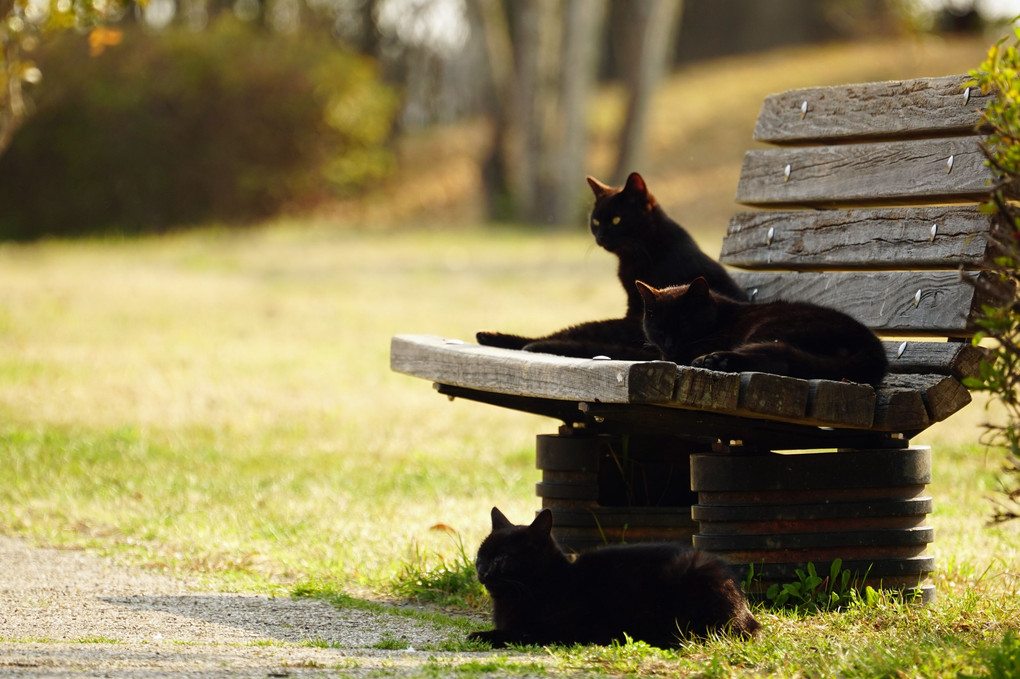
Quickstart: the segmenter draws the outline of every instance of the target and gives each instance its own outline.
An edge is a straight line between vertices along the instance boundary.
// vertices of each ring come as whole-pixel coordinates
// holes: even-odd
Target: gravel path
[[[459,656],[413,650],[449,638],[452,633],[409,618],[352,609],[339,610],[323,601],[243,594],[224,594],[204,591],[184,581],[123,567],[84,552],[35,548],[18,539],[0,536],[0,677],[257,677],[414,674],[428,663],[454,661]],[[385,651],[372,649],[383,639],[407,641],[407,651]],[[318,640],[330,647],[311,646],[308,642]]]

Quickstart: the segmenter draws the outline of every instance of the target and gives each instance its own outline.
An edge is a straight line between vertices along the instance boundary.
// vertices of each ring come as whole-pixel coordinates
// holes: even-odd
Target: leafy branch
[[[107,47],[119,43],[119,31],[103,28],[104,24],[115,21],[121,17],[133,0],[58,0],[54,1],[0,0],[0,155],[8,147],[15,133],[31,111],[25,96],[25,84],[36,85],[43,75],[30,56],[42,40],[55,32],[72,29],[90,31],[89,40],[91,52],[94,56]]]
[[[970,73],[969,87],[979,87],[983,93],[995,92],[983,112],[980,130],[988,135],[982,145],[988,164],[999,178],[992,189],[991,198],[980,207],[982,211],[993,216],[991,235],[990,279],[981,286],[989,302],[983,305],[976,323],[979,329],[973,343],[988,346],[988,357],[981,363],[979,376],[965,379],[965,385],[972,390],[987,392],[1004,411],[1004,420],[985,424],[981,442],[1004,450],[1006,458],[998,492],[992,499],[995,505],[992,521],[1001,522],[1020,517],[1020,296],[1020,207],[1011,199],[1020,183],[1020,28],[1014,28],[1012,42],[1007,37],[991,46],[984,62]]]

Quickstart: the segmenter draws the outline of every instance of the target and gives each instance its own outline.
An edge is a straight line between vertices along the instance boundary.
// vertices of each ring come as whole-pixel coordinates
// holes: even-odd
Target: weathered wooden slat
[[[843,518],[923,517],[932,511],[933,503],[931,497],[918,498],[877,500],[873,498],[866,498],[855,501],[826,502],[818,503],[805,502],[771,505],[767,516],[763,515],[761,502],[744,504],[708,505],[691,505],[692,518],[700,522],[777,522],[820,521]],[[701,529],[706,532],[704,524]]]
[[[980,137],[953,138],[811,147],[783,148],[749,151],[745,154],[735,200],[746,205],[771,206],[837,206],[976,202],[988,197],[993,176],[980,149]]]
[[[649,403],[669,401],[673,397],[676,365],[668,362],[636,362],[581,359],[502,349],[459,342],[453,343],[440,337],[420,335],[397,335],[391,339],[391,370],[450,385],[468,387],[506,394],[558,399],[589,400],[610,403]]]
[[[806,380],[794,379],[771,374],[757,372],[741,373],[741,382],[739,411],[760,416],[782,419],[799,419],[805,417],[808,409],[808,399],[810,392],[810,385]]]
[[[740,213],[732,217],[719,259],[727,265],[752,269],[821,270],[860,269],[934,269],[985,268],[989,257],[990,217],[979,212],[976,206],[940,206],[936,207],[797,211],[768,211]]]
[[[976,87],[966,94],[962,85],[970,78],[964,74],[944,77],[799,89],[769,96],[764,100],[754,132],[755,140],[778,144],[801,144],[811,142],[831,142],[894,137],[899,138],[971,133],[980,122],[982,110],[992,95],[983,95]]]
[[[980,308],[981,298],[975,287],[962,280],[957,272],[918,271],[914,272],[876,272],[778,273],[751,272],[734,274],[734,279],[747,290],[750,297],[759,303],[779,300],[812,302],[837,309],[847,313],[878,332],[892,334],[966,337],[972,334],[969,319],[973,311]],[[967,272],[963,275],[973,279],[982,275],[977,272]]]
[[[807,416],[817,421],[834,425],[868,428],[873,422],[876,400],[875,390],[869,385],[839,382],[828,380],[811,380]]]
[[[819,533],[751,534],[714,535],[698,534],[694,535],[694,547],[719,553],[744,550],[767,550],[773,554],[781,550],[791,550],[833,547],[867,547],[925,545],[933,541],[934,537],[933,528],[925,526],[911,528],[870,530],[860,531],[844,530]]]
[[[792,491],[816,491],[822,489],[853,489],[853,494],[860,495],[863,488],[896,488],[926,484],[931,482],[930,448],[917,446],[900,450],[860,450],[844,455],[840,453],[774,454],[752,456],[695,454],[691,456],[691,489],[699,493],[720,492],[730,494],[746,491],[781,491],[785,494],[784,504],[811,500],[798,498]],[[730,504],[782,504],[777,502],[757,500]],[[708,505],[719,504],[718,500],[702,501],[698,503]]]
[[[450,385],[524,397],[609,403],[648,403],[738,417],[853,429],[873,428],[878,431],[916,432],[953,413],[970,401],[970,395],[956,379],[941,375],[889,375],[877,391],[866,385],[822,380],[809,381],[762,373],[724,373],[660,362],[592,361],[463,344],[447,344],[441,337],[398,334],[391,342],[391,365],[396,371]]]
[[[916,391],[921,395],[931,421],[935,422],[944,420],[970,403],[972,399],[970,393],[959,381],[952,377],[944,375],[888,375],[879,388],[904,388]]]
[[[883,343],[889,363],[889,373],[912,374],[935,374],[950,375],[959,379],[980,376],[980,361],[987,356],[987,351],[968,342],[951,341],[947,342],[923,341],[888,341]]]
[[[876,403],[873,424],[873,429],[880,431],[895,432],[919,432],[931,425],[931,420],[921,394],[914,389],[897,387],[887,387],[876,390]]]
[[[866,428],[871,426],[876,398],[874,389],[867,385],[821,380],[805,380],[763,373],[725,373],[684,366],[677,366],[677,391],[668,406],[749,418],[801,423],[812,426],[832,426],[844,428]]]
[[[725,373],[693,367],[678,367],[675,391],[670,405],[693,409],[711,409],[734,413],[740,404],[740,375],[735,373]]]
[[[963,406],[970,395],[955,379],[945,376],[891,376],[876,390],[867,385],[823,380],[805,380],[762,373],[716,373],[680,366],[678,370],[678,385],[686,381],[685,373],[696,371],[697,384],[712,384],[713,390],[697,391],[699,395],[713,394],[716,398],[683,398],[664,405],[739,417],[851,429],[873,428],[878,431],[899,432],[919,431]],[[739,385],[739,395],[734,406],[736,385]]]

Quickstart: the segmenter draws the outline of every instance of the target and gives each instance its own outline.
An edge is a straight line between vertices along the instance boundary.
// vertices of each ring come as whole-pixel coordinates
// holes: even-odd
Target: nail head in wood
[[[907,341],[903,341],[899,346],[897,350],[896,357],[901,358],[907,347]]]
[[[964,92],[964,105],[967,105],[969,102],[971,92],[971,88],[967,87]]]
[[[787,164],[784,169],[784,182],[789,180],[791,173],[791,165]]]
[[[937,234],[938,227],[937,222],[931,226],[930,233],[929,242],[933,242]]]
[[[766,241],[767,245],[771,245],[774,239],[775,231],[774,227],[770,227],[767,232]]]
[[[915,294],[913,300],[913,304],[915,308],[918,307],[921,299],[922,292],[919,288]]]
[[[953,169],[954,157],[952,154],[946,161],[947,173],[951,173],[952,169]]]
[[[801,113],[801,117],[802,121],[805,118],[808,111],[808,103],[805,99],[802,103],[802,104],[800,108]]]

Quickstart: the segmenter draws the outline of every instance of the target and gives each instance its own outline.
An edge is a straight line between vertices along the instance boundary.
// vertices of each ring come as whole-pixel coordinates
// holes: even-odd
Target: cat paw
[[[695,358],[691,363],[692,366],[721,372],[740,372],[739,361],[739,357],[732,352],[715,352]]]
[[[475,642],[486,643],[490,645],[494,648],[502,648],[506,646],[505,642],[502,638],[498,630],[486,630],[482,631],[471,632],[467,636],[467,640]]]

